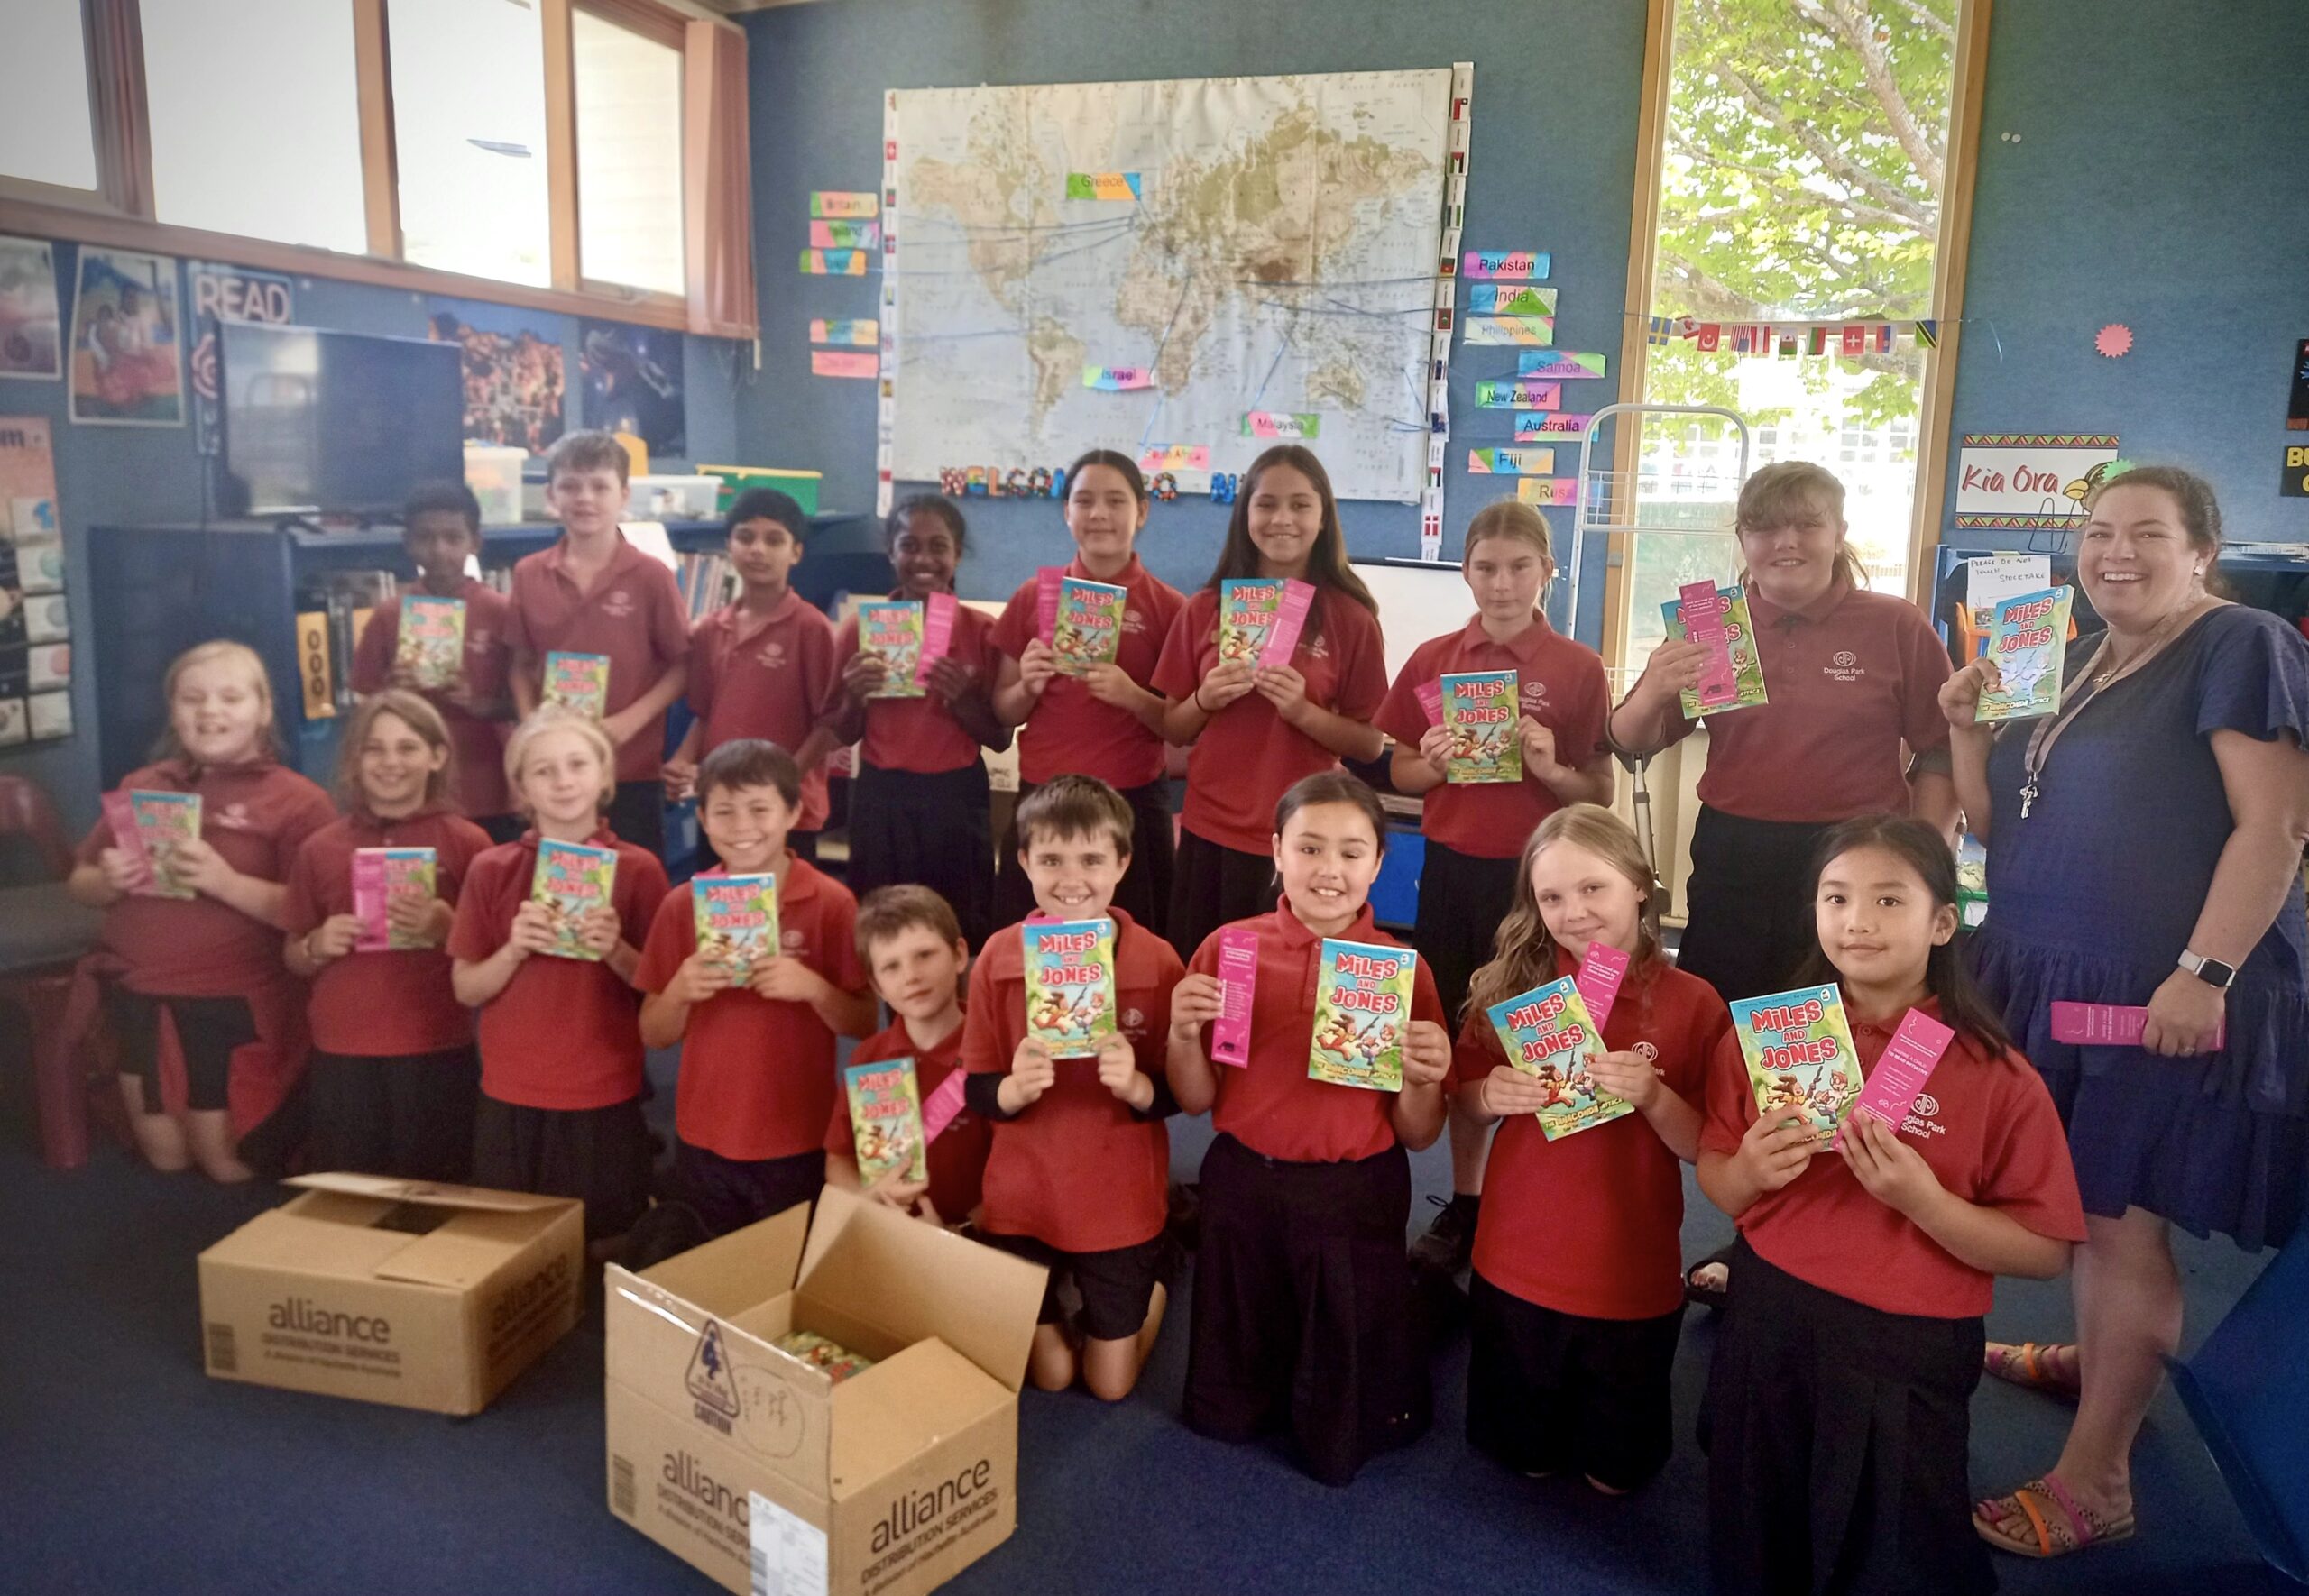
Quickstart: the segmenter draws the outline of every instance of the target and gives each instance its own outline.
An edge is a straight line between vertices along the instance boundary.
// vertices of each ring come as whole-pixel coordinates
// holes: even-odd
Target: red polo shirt
[[[984,1173],[992,1144],[992,1125],[983,1117],[964,1108],[954,1116],[927,1149],[928,1198],[942,1221],[952,1225],[970,1215],[981,1202]],[[915,1046],[902,1019],[859,1044],[849,1059],[851,1066],[909,1058],[914,1060],[919,1093],[925,1102],[960,1067],[964,1026],[958,1026],[934,1048],[925,1051]],[[847,1092],[837,1089],[824,1142],[825,1151],[856,1160],[856,1145]]]
[[[1926,616],[1902,598],[1856,589],[1841,573],[1828,592],[1803,610],[1781,610],[1751,587],[1748,600],[1770,702],[1762,705],[1708,716],[1709,755],[1697,791],[1702,802],[1728,813],[1762,821],[1826,823],[1869,813],[1909,812],[1910,793],[1901,750],[1904,743],[1911,755],[1946,750],[1950,731],[1936,698],[1952,668],[1945,647]],[[1670,742],[1682,739],[1695,723],[1670,717]]]
[[[1602,746],[1611,703],[1603,662],[1596,651],[1558,633],[1536,610],[1532,626],[1506,644],[1491,639],[1477,615],[1461,630],[1422,643],[1409,658],[1374,720],[1381,731],[1414,754],[1430,723],[1418,692],[1447,674],[1515,670],[1522,711],[1554,732],[1558,762],[1576,769],[1588,762]],[[1421,830],[1429,839],[1473,858],[1514,858],[1535,825],[1562,805],[1554,790],[1528,771],[1520,783],[1440,784],[1424,793]]]
[[[311,983],[308,1012],[314,1044],[329,1054],[391,1059],[467,1046],[474,1039],[473,1015],[454,996],[449,955],[441,948],[351,951],[322,967]],[[451,811],[431,810],[388,822],[362,812],[340,818],[308,839],[297,856],[288,883],[284,929],[290,937],[303,937],[333,915],[353,913],[352,867],[357,848],[430,848],[436,851],[436,896],[455,904],[472,862],[492,846],[482,829]]]
[[[1264,856],[1270,851],[1275,803],[1288,788],[1304,776],[1337,767],[1338,757],[1319,742],[1283,723],[1268,700],[1253,689],[1210,718],[1191,748],[1182,828],[1220,846]],[[1291,664],[1305,678],[1309,701],[1355,721],[1371,721],[1387,693],[1383,638],[1376,617],[1353,600],[1319,589],[1310,611],[1309,632],[1320,619],[1321,636],[1302,636]],[[1165,641],[1152,685],[1173,702],[1190,699],[1218,662],[1219,591],[1211,585],[1189,596]]]
[[[534,953],[521,964],[500,995],[481,1008],[478,1027],[484,1094],[501,1103],[555,1110],[579,1110],[611,1106],[634,1099],[641,1089],[643,1054],[638,1026],[639,994],[603,962]],[[515,913],[530,895],[539,838],[534,829],[517,841],[488,849],[469,864],[447,949],[450,958],[474,963],[490,958],[508,940]],[[617,857],[612,895],[622,940],[641,948],[668,883],[657,857],[617,839],[604,828],[587,839],[593,847],[613,847]]]
[[[1099,701],[1081,677],[1060,674],[1052,678],[1018,733],[1021,779],[1041,784],[1066,773],[1091,775],[1122,791],[1142,786],[1161,778],[1164,766],[1164,740],[1127,711]],[[1136,555],[1110,583],[1127,590],[1117,664],[1133,683],[1150,688],[1167,634],[1186,601],[1176,590],[1147,573]],[[1029,580],[1016,591],[993,630],[994,647],[1015,660],[1022,656],[1027,644],[1039,637],[1038,580]],[[1096,580],[1079,556],[1065,568],[1067,577]]]
[[[869,700],[860,749],[865,762],[880,769],[939,774],[965,767],[982,757],[978,739],[955,720],[944,699],[932,689],[917,698],[882,698]],[[991,638],[995,621],[984,613],[959,601],[949,653],[976,672],[985,692],[991,692],[997,659]],[[844,707],[841,672],[858,651],[858,622],[854,614],[838,628],[833,683],[821,707],[821,720],[840,715]]]
[[[539,659],[553,650],[603,655],[610,660],[605,712],[616,713],[638,700],[689,652],[688,615],[670,570],[620,536],[610,564],[588,591],[566,569],[568,540],[566,535],[550,546],[519,561],[513,568],[509,614],[511,645]],[[621,782],[655,779],[659,774],[666,740],[662,713],[617,749],[616,777]]]
[[[1293,1162],[1343,1162],[1375,1156],[1397,1142],[1391,1117],[1397,1095],[1309,1079],[1313,1011],[1322,939],[1293,914],[1286,897],[1272,913],[1234,923],[1254,931],[1259,940],[1248,1066],[1215,1065],[1219,1091],[1212,1113],[1212,1124],[1265,1157]],[[1428,962],[1421,959],[1415,969],[1412,1019],[1442,1024],[1447,1023]],[[1352,924],[1336,939],[1393,947],[1404,945],[1378,930],[1367,903]],[[1187,966],[1192,972],[1217,975],[1220,933],[1208,937]]]
[[[742,987],[725,989],[690,1009],[683,1041],[676,1096],[676,1132],[681,1141],[734,1160],[750,1161],[787,1157],[820,1148],[839,1082],[835,1071],[835,1035],[807,1003],[767,1000]],[[855,901],[847,888],[799,858],[792,858],[777,884],[780,949],[844,992],[862,992],[868,981],[854,949]],[[685,883],[667,893],[655,915],[634,983],[641,991],[662,994],[696,947],[692,888]]]
[[[997,1234],[1032,1236],[1064,1252],[1100,1252],[1139,1244],[1160,1234],[1167,1216],[1168,1137],[1161,1120],[1139,1118],[1100,1083],[1093,1059],[1059,1059],[1053,1086],[1014,1119],[996,1122],[985,1175],[983,1227]],[[1118,909],[1107,910],[1118,927],[1116,962],[1117,1013],[1141,1070],[1159,1085],[1164,1081],[1171,992],[1184,973],[1173,949]],[[990,937],[971,974],[961,1058],[971,1073],[1007,1074],[1026,1031],[1025,964],[1018,925]]]
[[[1654,1317],[1679,1310],[1683,1301],[1679,1239],[1683,1210],[1681,1163],[1640,1113],[1550,1142],[1532,1114],[1502,1120],[1489,1154],[1473,1266],[1486,1280],[1516,1297],[1556,1311],[1585,1317],[1624,1320]],[[1667,1089],[1701,1109],[1716,1045],[1731,1030],[1727,1007],[1710,985],[1655,958],[1630,974],[1603,1028],[1604,1051],[1636,1051],[1650,1058]],[[1455,1047],[1453,1082],[1456,1090],[1473,1091],[1505,1058],[1487,1015],[1470,1014]],[[1576,964],[1559,951],[1557,976],[1574,975]]]
[[[440,711],[455,753],[455,796],[466,815],[489,816],[510,812],[513,806],[503,772],[505,722],[478,719],[437,689],[421,693]],[[463,675],[468,698],[510,704],[510,600],[481,581],[466,577],[455,596],[466,605]],[[356,645],[351,668],[351,684],[355,693],[371,694],[388,685],[397,647],[401,598],[396,597],[375,610]]]
[[[103,942],[130,966],[122,982],[131,992],[190,997],[243,995],[283,979],[281,931],[205,894],[189,899],[127,896],[105,912]],[[238,873],[276,884],[287,881],[297,853],[308,839],[337,818],[327,793],[308,778],[269,759],[237,766],[200,767],[174,758],[131,771],[120,788],[199,793],[202,838]],[[116,846],[109,823],[100,819],[75,853],[78,863],[97,864],[105,849]]]
[[[834,666],[834,628],[823,614],[790,590],[766,617],[733,602],[700,621],[692,635],[691,671],[686,692],[689,707],[704,723],[700,748],[704,754],[739,738],[766,738],[796,754],[813,729],[820,708],[839,680]],[[797,830],[812,832],[824,827],[828,813],[827,777],[823,766],[804,775]]]
[[[1988,1056],[1960,1035],[1951,1042],[1899,1131],[1902,1142],[1921,1154],[1944,1188],[1975,1205],[2000,1209],[2038,1234],[2082,1243],[2087,1235],[2065,1132],[2042,1077],[2016,1052]],[[1759,1198],[1737,1221],[1741,1233],[1766,1261],[1811,1284],[1887,1313],[1947,1318],[1980,1316],[1992,1307],[1994,1277],[1961,1261],[1909,1220],[1867,1193],[1839,1153],[1823,1147],[1790,1185]],[[1711,1065],[1701,1148],[1731,1155],[1758,1114],[1736,1036],[1725,1035]],[[1872,1071],[1896,1026],[1864,1022],[1847,1010],[1863,1069]],[[1938,1004],[1927,1001],[1923,1011],[1937,1018]]]

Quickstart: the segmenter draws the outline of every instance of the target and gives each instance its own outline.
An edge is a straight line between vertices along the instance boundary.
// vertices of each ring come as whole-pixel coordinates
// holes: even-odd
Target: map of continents
[[[1342,498],[1415,500],[1426,468],[1426,384],[1444,183],[1451,75],[1440,70],[898,91],[885,101],[897,183],[884,318],[892,344],[896,478],[934,481],[945,466],[1063,467],[1087,448],[1208,447],[1210,470],[1238,472],[1269,441],[1245,432],[1249,412],[1317,417],[1312,439]],[[1122,367],[1143,372],[1140,387],[1095,387],[1091,374]]]

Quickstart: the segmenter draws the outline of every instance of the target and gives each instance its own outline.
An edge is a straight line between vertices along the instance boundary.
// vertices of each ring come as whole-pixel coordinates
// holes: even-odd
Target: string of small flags
[[[1905,320],[1872,319],[1840,321],[1702,322],[1690,316],[1647,317],[1647,344],[1661,348],[1677,340],[1690,342],[1702,353],[1725,353],[1740,356],[1787,358],[1830,355],[1847,357],[1893,353],[1904,337],[1919,349],[1934,349],[1939,342],[1938,322],[1930,319]]]

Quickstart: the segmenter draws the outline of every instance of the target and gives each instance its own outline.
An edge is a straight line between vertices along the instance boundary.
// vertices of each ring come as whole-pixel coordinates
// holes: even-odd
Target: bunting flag
[[[1709,353],[1716,351],[1721,345],[1721,326],[1715,323],[1705,323],[1698,326],[1697,334],[1697,346],[1701,352]]]
[[[1918,320],[1914,326],[1914,334],[1917,344],[1922,348],[1936,348],[1938,343],[1936,320]]]
[[[1740,356],[1793,358],[1802,354],[1857,358],[1869,353],[1888,354],[1900,349],[1904,333],[1919,350],[1938,347],[1938,332],[1936,321],[1875,319],[1861,321],[1732,324],[1701,322],[1689,316],[1648,316],[1645,324],[1646,343],[1660,348],[1679,338],[1706,353],[1726,353]]]
[[[1669,343],[1676,329],[1676,325],[1670,318],[1654,316],[1649,318],[1647,335],[1647,343],[1655,346],[1664,346]]]
[[[1841,330],[1841,353],[1849,356],[1855,356],[1865,353],[1867,329],[1856,324],[1847,324]]]
[[[1878,353],[1890,353],[1894,347],[1895,338],[1894,328],[1890,323],[1877,325],[1873,329],[1873,349]]]
[[[1809,328],[1807,342],[1807,353],[1817,356],[1826,353],[1827,328],[1817,326]]]

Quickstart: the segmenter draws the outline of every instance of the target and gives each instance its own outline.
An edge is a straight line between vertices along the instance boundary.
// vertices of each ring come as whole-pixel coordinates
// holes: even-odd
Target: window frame
[[[546,82],[552,287],[539,288],[414,264],[403,258],[393,141],[386,13],[389,0],[336,0],[353,10],[367,252],[345,253],[160,222],[154,212],[139,0],[80,0],[98,186],[91,191],[0,176],[0,233],[151,252],[182,258],[226,260],[248,267],[689,332],[695,321],[689,296],[630,288],[584,277],[579,257],[572,14],[579,8],[674,48],[682,53],[685,92],[695,78],[695,24],[707,18],[654,0],[538,0]],[[684,108],[684,203],[694,204],[712,122]],[[743,34],[724,18],[707,23]]]

